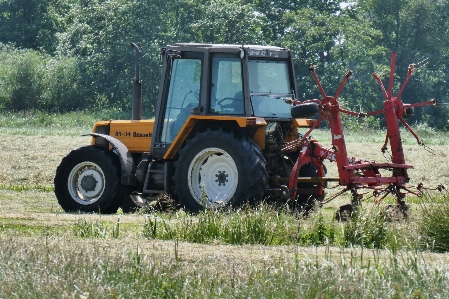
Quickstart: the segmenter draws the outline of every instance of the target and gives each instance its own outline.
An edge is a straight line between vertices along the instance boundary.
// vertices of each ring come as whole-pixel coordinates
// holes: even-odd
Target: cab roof
[[[273,46],[253,45],[249,45],[241,44],[243,45],[231,44],[213,44],[191,43],[176,43],[171,45],[167,45],[163,50],[178,52],[190,51],[195,52],[204,52],[227,53],[237,53],[241,52],[241,57],[245,56],[244,52],[249,57],[267,59],[265,58],[276,59],[286,59],[290,57],[290,51],[284,48]]]
[[[224,49],[242,49],[240,48],[249,49],[260,50],[279,51],[283,51],[287,50],[287,49],[275,46],[252,45],[240,44],[241,45],[233,44],[216,44],[196,43],[176,43],[174,44],[166,46],[171,48],[176,47],[181,47],[202,48]]]

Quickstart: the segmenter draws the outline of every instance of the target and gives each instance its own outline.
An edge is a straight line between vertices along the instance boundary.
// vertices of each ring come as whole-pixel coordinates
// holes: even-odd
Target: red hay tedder
[[[291,198],[295,198],[298,191],[296,187],[298,182],[313,182],[317,184],[316,194],[323,194],[326,181],[338,181],[340,186],[344,186],[343,190],[322,201],[321,205],[327,203],[343,193],[350,191],[352,195],[351,204],[342,206],[337,213],[337,219],[342,219],[352,213],[354,207],[359,204],[363,196],[359,191],[364,188],[372,190],[371,196],[375,197],[375,203],[380,203],[389,193],[397,198],[397,207],[406,217],[408,209],[403,200],[408,192],[420,196],[423,188],[422,183],[414,187],[407,185],[409,178],[407,170],[414,167],[405,162],[400,130],[399,129],[399,121],[415,137],[419,145],[425,145],[403,118],[413,115],[414,107],[437,104],[435,99],[427,102],[412,104],[406,104],[401,101],[401,95],[415,69],[421,64],[410,64],[408,68],[408,74],[397,95],[393,95],[393,87],[396,53],[392,52],[388,90],[387,91],[378,75],[374,73],[373,76],[378,83],[384,96],[383,109],[367,113],[359,113],[346,110],[340,107],[338,99],[345,84],[352,73],[348,72],[342,81],[335,95],[331,96],[326,94],[315,72],[314,65],[309,68],[323,98],[304,101],[293,101],[293,105],[297,106],[301,109],[318,109],[320,116],[309,130],[300,138],[285,145],[283,149],[286,152],[296,149],[300,149],[300,154],[291,173],[288,187],[292,195]],[[384,114],[387,128],[386,138],[381,150],[385,153],[390,143],[391,162],[385,163],[379,163],[348,156],[345,141],[341,118],[341,112],[358,117],[366,117],[378,114]],[[317,128],[323,120],[328,120],[332,137],[332,149],[325,148],[316,141],[309,138],[312,131]],[[318,169],[317,178],[298,178],[300,168],[311,161]],[[337,163],[339,178],[325,178],[325,168],[323,164],[324,159]],[[391,171],[391,176],[382,175],[380,170],[386,170]]]

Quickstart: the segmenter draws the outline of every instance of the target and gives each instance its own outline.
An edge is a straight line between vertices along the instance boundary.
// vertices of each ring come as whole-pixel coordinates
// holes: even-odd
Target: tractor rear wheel
[[[228,206],[239,206],[246,202],[252,203],[263,199],[267,186],[267,177],[266,164],[259,147],[248,137],[231,130],[217,128],[198,133],[195,137],[187,141],[185,146],[179,153],[179,157],[175,164],[175,194],[180,205],[190,211],[196,212],[205,208],[213,209]]]
[[[120,189],[120,168],[118,158],[115,154],[100,147],[87,146],[78,148],[69,153],[61,162],[56,171],[56,175],[54,179],[55,190],[55,194],[60,205],[67,212],[96,212],[104,214],[111,214],[116,213],[122,201],[118,197]]]

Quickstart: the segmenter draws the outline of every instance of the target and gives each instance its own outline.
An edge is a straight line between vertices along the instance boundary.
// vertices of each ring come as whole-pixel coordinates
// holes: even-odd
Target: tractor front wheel
[[[193,138],[187,141],[185,147],[180,151],[178,159],[175,164],[175,193],[180,205],[190,211],[196,212],[205,208],[213,209],[231,205],[235,207],[247,202],[253,203],[262,199],[267,187],[267,176],[265,162],[260,149],[250,138],[234,131],[221,129],[209,129],[205,132],[200,132]]]
[[[90,146],[86,146],[74,150],[64,157],[56,171],[56,175],[54,179],[55,190],[55,194],[60,205],[67,212],[96,212],[106,214],[116,213],[121,202],[118,197],[120,189],[120,168],[118,158],[114,153],[98,147]]]

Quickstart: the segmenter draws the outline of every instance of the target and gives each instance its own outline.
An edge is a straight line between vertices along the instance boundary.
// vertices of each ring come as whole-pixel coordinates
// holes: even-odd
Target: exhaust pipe
[[[134,49],[136,53],[135,68],[135,81],[133,84],[133,92],[132,113],[132,120],[141,120],[142,116],[142,83],[140,79],[140,51],[138,47],[135,43],[131,43],[131,45]]]

